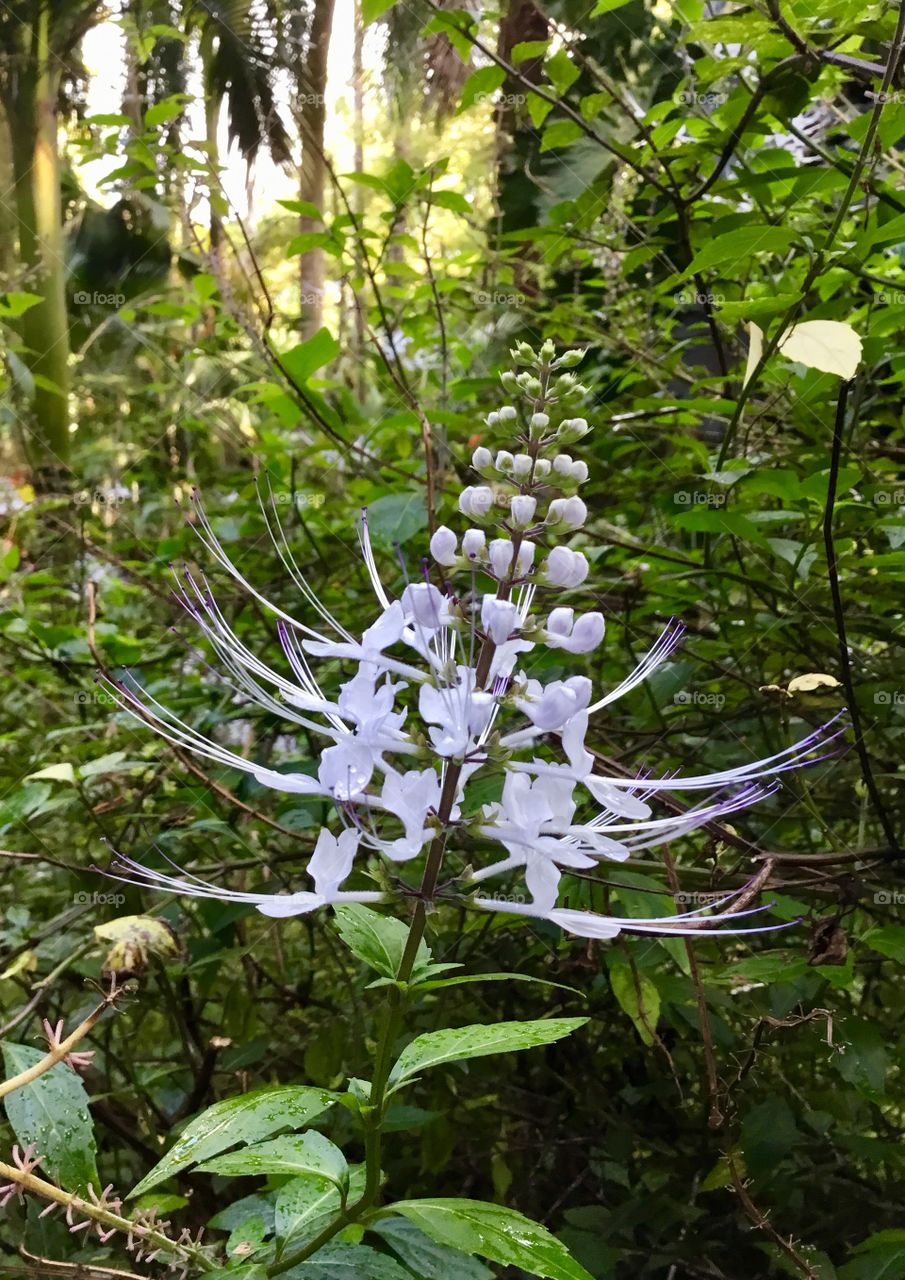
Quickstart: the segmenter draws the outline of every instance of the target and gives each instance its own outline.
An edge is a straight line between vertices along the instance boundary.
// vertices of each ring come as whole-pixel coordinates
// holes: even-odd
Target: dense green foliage
[[[0,319],[5,351],[3,537],[0,553],[0,1037],[9,1078],[43,1056],[42,1018],[74,1030],[117,972],[129,989],[79,1046],[95,1051],[79,1082],[63,1064],[4,1097],[0,1162],[36,1137],[44,1176],[71,1192],[110,1183],[181,1230],[202,1228],[225,1277],[313,1280],[466,1280],[531,1273],[562,1279],[905,1278],[901,1009],[905,947],[902,829],[905,300],[903,16],[897,5],[834,0],[713,7],[608,1],[469,10],[363,2],[370,33],[391,32],[386,66],[364,95],[364,169],[329,177],[323,209],[283,200],[246,227],[227,206],[186,116],[204,23],[189,5],[128,5],[127,27],[146,97],[140,115],[86,117],[77,66],[65,100],[72,458],[35,459],[42,386],[20,319],[41,302],[26,262],[6,251]],[[420,973],[394,1056],[414,1037],[461,1027],[464,1046],[422,1072],[411,1044],[383,1126],[384,1216],[349,1226],[313,1260],[280,1272],[273,1235],[304,1243],[365,1187],[363,1108],[386,991],[398,970],[334,912],[273,922],[240,905],[164,897],[102,877],[112,849],[161,866],[157,853],[233,888],[295,889],[329,807],[184,754],[117,709],[94,674],[127,670],[188,722],[261,762],[313,772],[318,743],[242,703],[215,677],[170,592],[172,563],[208,572],[222,609],[249,650],[280,663],[273,618],[209,560],[191,528],[194,484],[235,562],[265,597],[300,615],[300,598],[267,534],[255,487],[269,488],[299,567],[321,599],[356,634],[374,617],[355,521],[364,505],[390,595],[419,573],[431,525],[449,518],[516,341],[585,351],[589,520],[579,539],[593,566],[580,604],[606,613],[607,641],[589,660],[547,653],[531,671],[548,679],[584,668],[604,690],[622,680],[672,616],[689,628],[683,648],[644,686],[596,718],[588,743],[614,770],[701,774],[779,751],[847,704],[853,714],[839,749],[741,817],[574,880],[573,904],[646,917],[758,877],[776,931],[750,938],[572,940],[551,925],[440,905],[428,915],[427,944],[457,983]],[[35,1258],[163,1274],[125,1251],[123,1234],[74,1233],[31,1194],[0,1217],[3,1276]],[[784,358],[779,339],[801,320],[845,322],[864,340],[854,379]],[[254,62],[256,102],[280,103],[280,6],[261,6],[272,26],[227,52]],[[233,1113],[251,1089],[281,1089],[181,1160],[173,1144],[214,1103]],[[323,251],[329,289],[319,332],[302,338],[298,259]],[[285,158],[287,127],[257,111],[234,131]],[[116,155],[106,212],[79,188],[80,165]],[[489,1054],[464,1028],[521,1024]],[[744,383],[752,322],[766,334],[762,358]],[[190,207],[195,186],[213,196],[203,217]]]

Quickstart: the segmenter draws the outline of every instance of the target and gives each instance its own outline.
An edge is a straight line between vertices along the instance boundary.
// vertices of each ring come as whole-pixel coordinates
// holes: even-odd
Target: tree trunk
[[[300,65],[297,86],[302,153],[299,187],[300,200],[313,205],[323,212],[326,171],[324,145],[328,56],[333,20],[334,0],[315,0],[307,45],[307,58]],[[300,311],[302,337],[307,338],[321,328],[325,279],[324,251],[319,248],[312,248],[300,256]],[[302,234],[320,231],[323,225],[313,218],[300,216],[300,230]]]
[[[33,430],[28,434],[27,449],[30,465],[47,480],[68,470],[70,451],[69,408],[69,337],[66,301],[66,275],[63,253],[59,155],[57,129],[58,65],[49,50],[50,5],[39,6],[32,25],[23,31],[22,64],[15,95],[8,102],[12,141],[15,205],[18,220],[20,257],[28,273],[23,286],[42,299],[22,316],[22,338],[28,350],[26,358],[35,381]]]

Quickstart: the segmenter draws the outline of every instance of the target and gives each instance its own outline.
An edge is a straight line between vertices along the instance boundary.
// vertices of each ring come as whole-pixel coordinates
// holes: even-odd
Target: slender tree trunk
[[[298,79],[299,122],[302,141],[302,155],[299,186],[299,200],[312,204],[323,212],[326,174],[324,147],[328,58],[334,11],[334,0],[315,0],[308,41],[307,56]],[[308,337],[319,329],[322,323],[325,262],[323,249],[313,248],[300,256],[300,308],[302,337]],[[321,231],[321,223],[309,217],[300,216],[300,233]]]
[[[15,288],[14,279],[15,263],[16,221],[14,206],[14,192],[12,142],[7,113],[4,107],[0,104],[0,288],[6,290]]]
[[[354,168],[356,172],[364,172],[364,79],[363,56],[364,30],[361,8],[361,0],[355,0],[354,11],[353,80],[353,106]],[[364,402],[366,385],[365,380],[365,320],[363,309],[366,304],[363,291],[353,289],[353,297],[355,332],[355,348],[356,392],[360,404]],[[360,224],[363,217],[364,207],[363,189],[356,183],[352,195],[353,209]],[[357,242],[355,250],[356,266],[355,276],[358,281],[364,278],[361,243]]]
[[[65,289],[66,277],[63,250],[57,110],[59,71],[49,48],[50,5],[43,2],[37,9],[32,25],[23,31],[22,60],[16,93],[8,103],[12,142],[15,199],[21,260],[28,273],[25,287],[42,299],[22,316],[22,338],[28,350],[27,360],[36,384],[33,403],[35,428],[28,435],[27,449],[32,466],[47,479],[67,471],[70,452],[69,407],[69,336]]]

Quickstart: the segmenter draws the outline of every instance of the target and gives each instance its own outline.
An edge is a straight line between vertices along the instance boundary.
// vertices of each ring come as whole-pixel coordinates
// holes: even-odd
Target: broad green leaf
[[[339,353],[339,344],[327,328],[322,328],[305,342],[298,344],[280,356],[280,360],[295,384],[301,387],[319,369],[336,358]]]
[[[361,9],[361,18],[363,26],[368,26],[393,7],[395,0],[362,0]]]
[[[390,1079],[396,1086],[420,1072],[445,1063],[536,1047],[554,1042],[586,1024],[587,1018],[561,1018],[519,1022],[515,1021],[492,1024],[476,1024],[456,1029],[447,1029],[423,1034],[417,1037],[403,1050],[392,1071]]]
[[[570,1255],[565,1246],[543,1227],[511,1209],[498,1205],[465,1199],[425,1199],[397,1202],[391,1206],[392,1213],[406,1217],[437,1242],[467,1254],[477,1254],[501,1265],[517,1267],[531,1274],[551,1280],[592,1280],[588,1272]]]
[[[348,1167],[340,1149],[316,1130],[299,1135],[287,1135],[249,1146],[221,1155],[198,1166],[196,1172],[236,1176],[268,1175],[275,1174],[312,1175],[329,1180],[344,1192],[348,1184]]]
[[[613,11],[626,5],[630,0],[599,0],[589,15],[593,18]]]
[[[581,72],[579,68],[564,48],[560,48],[551,56],[547,60],[544,67],[545,73],[560,95],[564,95],[580,76]]]
[[[341,1195],[336,1185],[319,1177],[298,1177],[284,1185],[278,1193],[275,1204],[275,1234],[281,1242],[292,1241],[294,1246],[298,1246],[317,1235],[327,1221],[336,1216],[341,1210]]]
[[[518,42],[513,48],[510,56],[514,66],[524,61],[541,57],[545,55],[549,46],[549,40],[537,40],[533,41]]]
[[[282,1186],[277,1194],[274,1207],[274,1232],[281,1242],[291,1241],[294,1249],[315,1237],[331,1219],[335,1217],[343,1205],[338,1186],[319,1175],[307,1175],[293,1179]],[[349,1169],[348,1198],[354,1201],[363,1193],[366,1179],[365,1165],[357,1165]]]
[[[187,94],[177,93],[166,98],[152,106],[145,112],[144,119],[145,125],[150,128],[167,123],[175,119],[184,112],[189,99]]]
[[[394,917],[385,915],[359,904],[347,904],[335,907],[338,933],[352,953],[386,978],[393,980],[397,977],[409,935],[409,927]],[[414,975],[430,963],[431,955],[424,940],[418,946]]]
[[[64,1063],[59,1063],[30,1082],[5,1096],[4,1103],[8,1120],[21,1148],[34,1144],[41,1159],[39,1173],[70,1191],[86,1191],[89,1186],[99,1186],[96,1162],[96,1147],[92,1120],[88,1109],[89,1098],[81,1078]],[[28,1069],[47,1056],[45,1051],[5,1040],[1,1046],[7,1079]]]
[[[495,65],[480,68],[471,73],[464,84],[456,114],[460,114],[477,103],[485,103],[493,98],[494,93],[504,84],[506,76],[504,69]]]
[[[426,1234],[412,1221],[404,1217],[389,1217],[380,1219],[371,1225],[370,1229],[380,1235],[406,1266],[424,1280],[493,1280],[492,1273],[471,1256],[436,1241]]]
[[[24,291],[11,291],[0,294],[0,319],[17,318],[33,307],[44,301],[40,295]]]
[[[631,1019],[643,1043],[649,1047],[653,1044],[660,1008],[660,995],[653,981],[646,974],[633,971],[628,965],[620,964],[610,969],[609,976],[612,989],[621,1008]]]
[[[546,127],[542,137],[540,152],[544,153],[557,148],[566,146],[582,136],[583,131],[575,121],[566,120],[564,121],[556,121]]]
[[[283,1129],[301,1129],[335,1103],[336,1095],[327,1091],[303,1086],[279,1086],[259,1089],[215,1103],[187,1126],[165,1157],[131,1192],[130,1198],[140,1195],[189,1166],[212,1157],[239,1143],[255,1143]]]
[[[905,926],[887,925],[870,931],[864,938],[865,944],[875,951],[902,964],[905,964]],[[899,902],[897,891],[880,889],[874,892],[874,900],[879,904]]]
[[[684,279],[711,268],[731,264],[734,268],[758,253],[785,253],[795,241],[795,233],[790,229],[767,225],[752,224],[716,236],[706,243],[696,254],[692,262],[682,275]]]
[[[368,506],[368,521],[373,540],[389,547],[398,544],[403,544],[428,527],[428,516],[423,493],[402,492],[385,495]]]
[[[313,1257],[282,1274],[280,1280],[412,1280],[412,1273],[404,1268],[393,1258],[365,1245],[340,1242],[328,1244]]]

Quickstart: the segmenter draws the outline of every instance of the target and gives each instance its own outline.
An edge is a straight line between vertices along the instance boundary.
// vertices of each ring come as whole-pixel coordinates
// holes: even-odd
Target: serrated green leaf
[[[187,1126],[168,1153],[151,1172],[136,1185],[129,1198],[138,1196],[184,1169],[240,1143],[254,1143],[284,1129],[300,1129],[319,1116],[336,1101],[336,1095],[327,1091],[303,1086],[279,1086],[259,1089],[215,1103]]]
[[[477,1254],[501,1265],[518,1267],[532,1275],[543,1277],[547,1280],[593,1280],[588,1272],[571,1256],[566,1247],[543,1227],[510,1208],[467,1199],[425,1199],[398,1202],[391,1206],[392,1212],[406,1217],[437,1242],[467,1254]]]
[[[545,1019],[523,1022],[502,1022],[495,1024],[475,1024],[460,1028],[425,1033],[417,1037],[403,1050],[392,1071],[390,1079],[396,1087],[416,1074],[442,1064],[507,1052],[523,1050],[555,1042],[587,1023],[588,1018],[569,1018],[565,1019]]]
[[[6,1115],[21,1148],[34,1144],[41,1159],[40,1174],[73,1192],[85,1192],[89,1186],[98,1186],[94,1129],[88,1108],[89,1098],[81,1078],[64,1063],[59,1063],[30,1082],[14,1090],[4,1098]],[[2,1044],[3,1062],[8,1079],[32,1067],[46,1056],[40,1049],[4,1040]]]

